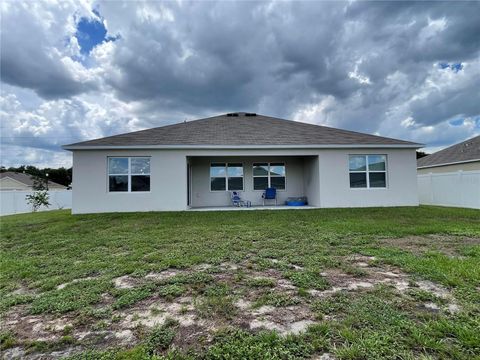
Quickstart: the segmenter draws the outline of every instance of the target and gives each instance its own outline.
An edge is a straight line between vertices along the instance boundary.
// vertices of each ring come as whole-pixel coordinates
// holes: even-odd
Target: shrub
[[[43,206],[47,207],[51,205],[49,202],[49,195],[47,191],[46,190],[42,190],[40,191],[36,191],[32,194],[25,197],[28,204],[30,204],[32,207],[33,212],[35,212],[42,206]]]

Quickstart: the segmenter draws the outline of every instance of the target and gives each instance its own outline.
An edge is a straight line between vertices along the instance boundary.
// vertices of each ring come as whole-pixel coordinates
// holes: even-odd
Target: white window
[[[349,166],[350,188],[386,188],[386,178],[387,164],[386,155],[349,155]]]
[[[109,192],[146,192],[150,191],[150,157],[108,157],[108,186]]]
[[[284,163],[253,163],[253,180],[254,190],[264,190],[270,187],[276,188],[278,190],[285,190],[286,186],[286,169]]]
[[[210,170],[210,179],[211,191],[243,191],[243,163],[211,163]]]

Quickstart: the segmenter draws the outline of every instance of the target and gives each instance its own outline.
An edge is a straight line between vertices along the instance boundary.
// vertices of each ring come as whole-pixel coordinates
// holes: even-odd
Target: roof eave
[[[62,146],[63,149],[72,151],[77,150],[119,150],[126,149],[130,150],[157,149],[170,149],[174,150],[187,149],[250,149],[329,149],[372,148],[407,148],[416,149],[424,147],[424,144],[410,143],[412,144],[339,144],[317,145],[236,145],[74,145],[76,144]]]
[[[472,162],[476,162],[480,161],[480,157],[479,159],[473,159],[461,161],[452,162],[435,164],[421,166],[417,166],[417,169],[423,169],[437,167],[452,165],[468,163]]]

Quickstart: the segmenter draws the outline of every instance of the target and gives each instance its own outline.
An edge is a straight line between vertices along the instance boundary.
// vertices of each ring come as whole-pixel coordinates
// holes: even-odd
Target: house
[[[452,146],[417,160],[419,197],[420,203],[432,205],[464,207],[480,209],[480,136],[478,136]]]
[[[443,173],[459,171],[467,171],[480,170],[480,136],[478,136],[454,145],[422,158],[418,159],[417,164],[418,174],[439,173]]]
[[[283,204],[288,197],[306,196],[311,207],[417,206],[418,202],[416,175],[416,150],[422,144],[248,113],[230,113],[213,117],[66,145],[64,149],[73,151],[73,213],[136,211],[182,210],[193,208],[231,206],[230,191],[237,191],[254,206],[262,203],[262,193],[268,187],[276,187],[279,204]]]
[[[30,174],[7,171],[0,173],[0,190],[20,190],[29,191],[33,189],[34,182],[34,178]],[[60,184],[48,180],[48,190],[62,190],[67,188]]]

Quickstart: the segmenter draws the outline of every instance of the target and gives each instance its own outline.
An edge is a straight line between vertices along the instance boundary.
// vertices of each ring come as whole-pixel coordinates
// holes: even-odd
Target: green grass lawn
[[[422,206],[417,208],[391,208],[213,212],[183,212],[71,215],[67,210],[1,217],[0,278],[1,350],[6,351],[18,350],[25,356],[56,351],[77,359],[159,359],[164,358],[178,359],[309,359],[327,353],[335,359],[448,359],[471,359],[480,356],[480,211],[474,210]],[[308,324],[297,332],[292,325]],[[153,325],[148,323],[149,318],[160,320]],[[33,331],[31,324],[39,324]]]

